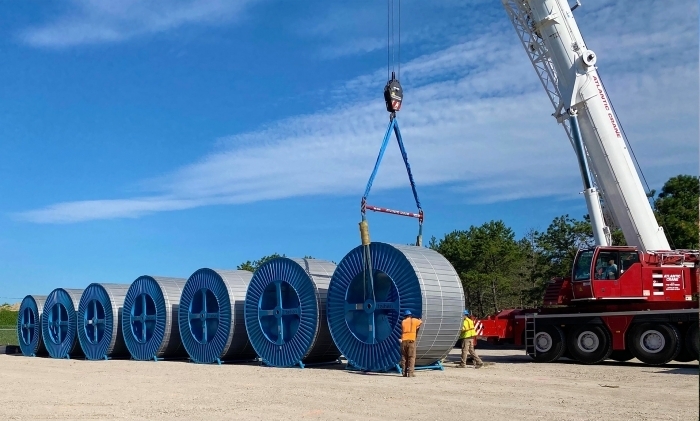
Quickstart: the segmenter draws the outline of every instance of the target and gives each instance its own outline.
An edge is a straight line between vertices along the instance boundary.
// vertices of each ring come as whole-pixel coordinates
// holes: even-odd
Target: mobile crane
[[[597,363],[609,358],[624,362],[635,357],[647,364],[660,365],[672,361],[690,361],[698,358],[698,282],[700,278],[700,258],[698,250],[671,250],[663,230],[657,222],[630,155],[624,135],[597,69],[597,56],[584,42],[573,16],[573,10],[580,6],[579,1],[571,8],[566,0],[502,0],[503,5],[530,60],[555,110],[553,115],[564,128],[577,156],[596,246],[577,253],[570,277],[551,281],[546,288],[542,307],[530,309],[508,309],[481,320],[480,338],[495,342],[511,342],[525,347],[526,353],[539,362],[553,362],[565,355],[587,365]],[[629,246],[613,246],[605,216],[621,230]],[[600,200],[605,203],[605,214]]]

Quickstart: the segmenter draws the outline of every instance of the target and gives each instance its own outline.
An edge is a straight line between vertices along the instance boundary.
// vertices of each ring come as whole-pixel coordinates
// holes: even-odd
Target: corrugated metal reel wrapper
[[[282,257],[267,261],[256,270],[249,284],[245,301],[245,322],[249,338],[258,355],[265,364],[278,367],[329,362],[337,360],[340,354],[330,335],[326,315],[326,299],[328,286],[336,265],[328,261],[316,259],[294,259]]]
[[[187,353],[181,342],[178,319],[178,312],[180,299],[186,280],[181,278],[173,278],[143,275],[136,279],[129,288],[124,301],[122,324],[122,329],[126,345],[134,360],[157,360],[165,358],[187,358]]]
[[[81,297],[78,310],[77,325],[78,339],[87,360],[96,360],[117,357],[127,357],[129,354],[125,344],[120,324],[124,299],[129,288],[130,284],[98,283],[92,283],[84,291]]]
[[[57,288],[50,293],[46,300],[42,314],[42,336],[45,345],[50,356],[54,358],[69,358],[73,356],[83,356],[82,348],[80,348],[76,330],[77,326],[77,312],[81,296],[84,290],[80,289],[69,289]]]
[[[249,271],[237,270],[216,270],[204,268],[192,273],[183,290],[179,307],[179,325],[182,342],[191,360],[198,363],[211,363],[215,362],[252,360],[256,358],[256,354],[249,340],[246,330],[244,316],[245,297],[248,285],[253,274]]]
[[[24,356],[34,356],[46,354],[46,348],[43,342],[41,331],[42,331],[41,320],[43,309],[47,296],[33,295],[27,295],[22,301],[18,312],[17,329],[19,344],[21,351]]]
[[[400,359],[401,312],[409,310],[423,321],[417,339],[416,366],[429,366],[440,362],[449,352],[457,341],[460,329],[464,304],[464,294],[461,282],[454,268],[442,255],[428,248],[372,242],[369,247],[373,265],[374,291],[366,291],[364,276],[363,246],[358,246],[346,255],[338,265],[329,285],[328,296],[328,322],[333,339],[352,367],[366,371],[386,371],[395,368]]]

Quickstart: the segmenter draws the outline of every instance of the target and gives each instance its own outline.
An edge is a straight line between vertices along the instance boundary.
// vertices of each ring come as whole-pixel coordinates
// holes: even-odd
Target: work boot
[[[409,374],[408,377],[415,377],[415,375],[413,372]]]
[[[476,369],[482,368],[484,364],[483,363],[481,364],[477,364],[473,367]]]
[[[459,368],[465,368],[467,367],[466,364],[460,364],[456,367]]]

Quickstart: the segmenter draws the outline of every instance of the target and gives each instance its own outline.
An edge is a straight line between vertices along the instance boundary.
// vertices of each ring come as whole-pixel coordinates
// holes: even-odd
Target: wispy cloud
[[[404,0],[394,3],[394,41],[397,45],[401,43],[404,57],[414,57],[421,52],[433,51],[465,40],[466,32],[476,32],[491,25],[495,22],[504,26],[507,22],[496,20],[490,14],[494,7],[481,7],[492,0],[472,0],[465,2],[450,0],[434,0],[430,2],[419,0]],[[386,51],[388,16],[387,4],[382,2],[357,0],[351,3],[328,2],[326,8],[321,14],[305,20],[298,25],[296,31],[304,38],[324,41],[319,51],[322,59],[334,59],[362,55],[380,50]],[[398,6],[400,2],[403,8],[400,29],[399,25]],[[501,19],[506,15],[502,10],[497,17]]]
[[[414,59],[404,66],[405,103],[399,118],[414,173],[421,186],[444,185],[477,203],[494,202],[546,196],[571,197],[580,189],[574,154],[562,130],[550,116],[552,109],[523,52],[511,32],[490,31],[465,42]],[[223,141],[217,151],[175,171],[143,182],[150,194],[124,199],[64,202],[19,214],[19,218],[43,224],[139,216],[160,211],[184,209],[215,204],[236,204],[312,195],[360,195],[388,121],[382,102],[376,100],[376,80],[383,81],[382,69],[358,78],[339,88],[338,97],[351,98],[344,106],[279,121],[257,131],[232,136]],[[648,169],[650,181],[657,182],[697,163],[697,63],[682,58],[641,69],[622,58],[609,56],[604,59],[615,70],[606,74],[606,80],[642,165]],[[376,189],[390,189],[406,185],[405,174],[396,146],[391,145],[376,183]],[[643,35],[643,26],[634,31],[618,34],[619,41]],[[697,47],[697,37],[691,32],[676,34]],[[657,159],[659,143],[664,143],[664,161]]]
[[[160,33],[190,24],[230,22],[238,18],[247,6],[257,0],[126,0],[112,1],[90,0],[70,0],[68,10],[65,14],[46,24],[26,29],[19,34],[21,40],[32,46],[58,48],[89,44],[112,43],[126,40],[140,35]]]

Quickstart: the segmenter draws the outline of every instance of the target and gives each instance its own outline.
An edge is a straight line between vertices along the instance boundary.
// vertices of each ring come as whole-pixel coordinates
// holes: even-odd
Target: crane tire
[[[667,363],[677,357],[681,350],[681,344],[680,333],[675,326],[664,323],[642,323],[632,327],[628,340],[627,346],[635,357],[644,363],[650,365],[662,365]]]
[[[675,357],[673,361],[678,362],[689,362],[698,359],[693,357],[687,349],[686,347],[682,347],[681,352]]]
[[[547,363],[556,361],[563,355],[566,349],[565,338],[564,332],[560,327],[551,325],[545,325],[537,327],[534,341],[535,351],[534,361],[542,363]]]
[[[685,335],[685,348],[693,358],[689,361],[698,360],[700,353],[700,343],[699,330],[697,322],[689,327]]]
[[[573,359],[584,364],[596,364],[608,358],[612,352],[611,339],[610,334],[604,326],[590,323],[572,329],[568,336],[567,347]]]
[[[615,361],[622,362],[626,362],[634,358],[634,357],[631,352],[627,349],[625,350],[613,350],[610,355],[609,358]]]

